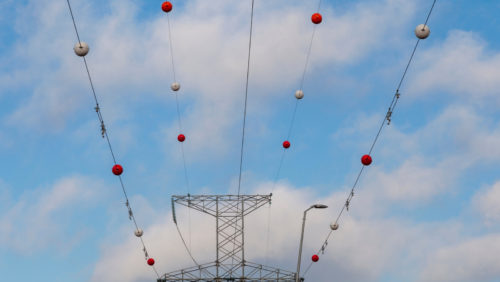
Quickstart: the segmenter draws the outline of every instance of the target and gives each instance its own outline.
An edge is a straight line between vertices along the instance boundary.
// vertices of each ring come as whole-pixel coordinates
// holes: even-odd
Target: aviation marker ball
[[[167,13],[171,11],[173,6],[172,5],[169,1],[165,1],[162,5],[162,10]]]
[[[311,19],[314,24],[318,24],[322,22],[322,18],[321,14],[317,13],[314,13],[311,17]]]
[[[183,134],[179,134],[177,139],[178,139],[179,142],[184,142],[185,140],[185,136]]]
[[[288,141],[284,141],[283,143],[283,147],[286,149],[288,149],[290,146],[290,142]]]
[[[150,258],[147,260],[147,264],[151,266],[153,266],[155,262],[156,261],[152,258]]]
[[[428,26],[423,24],[421,24],[417,26],[415,30],[415,35],[420,39],[426,39],[430,34],[430,30]]]
[[[312,256],[312,260],[313,262],[317,262],[319,260],[319,256],[315,254],[315,255]]]
[[[372,159],[370,155],[363,155],[361,159],[362,164],[366,166],[370,165],[372,163]]]
[[[138,237],[142,237],[143,233],[143,230],[139,228],[140,229],[135,230],[134,234]]]
[[[75,44],[74,49],[75,54],[81,57],[83,57],[87,55],[89,51],[89,47],[88,44],[82,41]]]
[[[296,99],[300,99],[299,100],[303,98],[304,96],[304,94],[302,90],[297,90],[295,93],[295,95]]]
[[[113,166],[112,170],[113,174],[114,174],[118,176],[122,174],[123,170],[122,166],[118,164],[117,164]]]
[[[176,82],[175,82],[171,84],[171,89],[174,91],[178,91],[180,88],[180,83]]]

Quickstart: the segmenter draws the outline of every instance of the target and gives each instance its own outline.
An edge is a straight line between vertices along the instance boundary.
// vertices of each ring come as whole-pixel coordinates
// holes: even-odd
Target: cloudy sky
[[[349,211],[344,214],[326,250],[306,274],[306,281],[500,281],[500,179],[496,165],[500,160],[500,33],[498,1],[438,0],[429,22],[431,36],[420,44],[401,91],[402,95],[389,126],[385,127],[372,154],[374,163],[364,171]],[[254,32],[248,96],[247,125],[241,189],[243,193],[273,193],[273,205],[248,216],[246,259],[291,271],[295,270],[302,212],[314,202],[329,205],[329,209],[309,211],[305,236],[303,265],[308,267],[311,255],[320,247],[346,198],[360,168],[360,157],[369,150],[417,39],[412,30],[424,21],[433,0],[322,0],[323,22],[317,26],[303,88],[306,97],[299,102],[290,140],[278,178],[277,173],[296,100],[293,95],[300,84],[313,27],[309,17],[317,10],[318,1],[278,0],[255,0]],[[177,79],[182,86],[178,96],[183,126],[185,154],[189,185],[186,185],[181,148],[175,137],[179,134],[175,98],[169,87],[173,81],[166,14],[161,11],[161,1],[117,0],[71,0],[81,39],[91,46],[87,58],[117,161],[124,166],[123,179],[138,223],[144,230],[144,239],[160,273],[192,266],[171,219],[170,195],[237,193],[251,0],[174,0],[170,18]],[[1,0],[0,7],[0,271],[3,281],[155,281],[156,275],[146,263],[128,215],[118,179],[111,173],[112,161],[106,142],[102,139],[83,62],[71,49],[77,41],[65,0]],[[214,219],[180,207],[177,211],[179,226],[199,263],[214,261]]]

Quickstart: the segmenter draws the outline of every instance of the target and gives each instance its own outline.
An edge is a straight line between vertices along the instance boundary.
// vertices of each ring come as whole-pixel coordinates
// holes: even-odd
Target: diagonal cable
[[[250,26],[249,37],[248,52],[247,63],[246,78],[244,108],[243,118],[242,133],[241,145],[240,156],[239,173],[238,188],[238,196],[240,195],[241,185],[242,171],[244,151],[245,132],[246,124],[247,106],[248,94],[248,90],[250,70],[250,64],[251,54],[252,40],[253,26],[254,4],[254,0],[252,0],[251,5],[251,13]]]
[[[406,77],[409,68],[412,62],[420,41],[418,38],[407,64],[405,68],[389,107],[389,109],[386,115],[382,121],[381,125],[372,143],[368,154],[371,154],[384,126],[387,120],[387,126],[391,120],[392,114],[398,101],[400,97],[399,91]],[[359,182],[361,176],[364,170],[365,166],[363,165],[360,170],[352,187],[344,205],[342,207],[337,217],[333,224],[338,224],[339,221],[344,211],[349,209],[350,202],[354,196],[354,192]],[[324,252],[328,244],[328,240],[329,240],[334,230],[330,230],[327,235],[325,240],[321,247],[316,253],[318,256],[320,252]],[[432,5],[427,15],[426,20],[424,26],[426,26],[429,19],[431,15],[437,0],[433,0]],[[312,265],[311,261],[309,265],[303,275],[305,275],[308,271]]]
[[[170,13],[167,13],[168,38],[169,42],[171,63],[174,82],[177,82],[176,76],[176,72],[174,60],[173,42],[172,35],[172,31],[170,17]],[[189,232],[188,230],[189,238],[189,247],[186,243],[178,226],[176,221],[175,223],[177,230],[185,248],[191,258],[198,267],[199,265],[194,258],[192,254],[191,243],[191,211],[192,210],[188,209],[188,220]],[[187,166],[186,156],[184,148],[184,143],[180,141],[181,152],[183,164],[184,176],[186,187],[187,194],[190,195],[190,185]],[[173,90],[175,95],[176,109],[177,114],[178,128],[180,133],[183,133],[182,118],[181,120],[180,105],[178,96],[178,90]]]
[[[99,119],[100,123],[102,136],[106,139],[113,161],[115,165],[117,164],[116,159],[104,121],[99,105],[94,85],[91,76],[88,65],[87,60],[83,57],[84,64],[93,95],[96,105],[95,110]],[[132,220],[134,225],[137,231],[139,228],[137,222],[132,210],[128,196],[126,191],[125,186],[120,175],[118,175],[120,183],[126,202],[125,204],[127,208],[130,220]],[[76,23],[71,5],[69,0],[66,0],[72,20],[74,28],[78,41],[81,47],[81,42]],[[143,236],[139,237],[143,250],[146,259],[149,259],[149,257],[146,246],[142,237]],[[159,279],[159,274],[153,265],[152,268],[156,274]]]
[[[306,57],[305,62],[300,81],[300,85],[299,90],[303,90],[303,88],[310,59],[313,43],[316,33],[317,25],[315,24],[309,41],[306,53]],[[298,105],[300,100],[297,99],[294,106],[290,122],[285,140],[290,140],[292,133],[297,113]],[[275,188],[281,172],[283,165],[285,156],[287,149],[283,148],[279,164],[273,182],[271,193],[273,192]],[[268,210],[268,222],[266,240],[266,252],[265,257],[267,261],[269,249],[269,239],[271,227],[270,228],[271,211],[271,207]],[[317,12],[319,13],[321,6],[321,0],[318,1]]]

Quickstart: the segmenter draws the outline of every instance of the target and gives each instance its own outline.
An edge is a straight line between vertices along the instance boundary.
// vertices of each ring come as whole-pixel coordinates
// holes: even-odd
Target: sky
[[[500,179],[496,165],[500,160],[500,33],[498,1],[438,0],[428,23],[431,30],[429,38],[421,41],[400,91],[401,95],[390,125],[385,126],[372,153],[373,163],[365,168],[348,211],[343,214],[325,252],[305,275],[306,281],[500,281]],[[345,201],[361,167],[360,157],[368,152],[416,42],[414,27],[424,22],[433,0],[323,0],[320,10],[324,20],[316,28],[303,86],[304,98],[300,100],[280,172],[276,177],[296,99],[293,95],[300,85],[313,26],[309,17],[317,11],[318,1],[276,0],[255,0],[241,192],[245,194],[273,194],[272,207],[266,206],[248,216],[245,239],[247,260],[295,272],[302,212],[315,202],[329,205],[328,209],[309,211],[306,225],[302,269],[322,244]],[[91,46],[87,60],[115,156],[124,169],[122,177],[145,242],[160,274],[193,266],[172,221],[170,196],[188,194],[237,194],[251,1],[205,0],[174,1],[170,18],[173,46],[171,51],[166,14],[161,11],[161,1],[113,0],[71,0],[80,37]],[[82,60],[72,52],[77,41],[66,1],[40,0],[1,0],[0,5],[0,269],[1,281],[156,281],[156,275],[147,264],[127,213],[119,181],[111,172],[113,162],[95,114],[93,97]],[[215,261],[215,223],[204,214],[177,208],[178,225],[198,262]],[[170,88],[173,78],[170,56],[172,50],[180,89],[178,96],[183,130],[187,140],[183,144],[188,180],[186,185],[181,147],[176,138],[179,133],[175,97]]]

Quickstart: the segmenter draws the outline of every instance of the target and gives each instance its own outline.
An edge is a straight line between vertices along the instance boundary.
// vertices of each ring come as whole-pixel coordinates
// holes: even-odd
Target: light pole
[[[301,258],[303,241],[305,224],[306,217],[306,213],[310,210],[314,208],[321,209],[327,208],[328,206],[321,204],[316,204],[314,205],[313,205],[304,211],[303,217],[302,228],[300,243],[299,248],[298,258],[297,267],[296,278],[296,282],[299,282],[300,280],[300,272]]]

